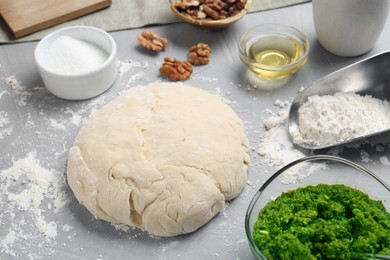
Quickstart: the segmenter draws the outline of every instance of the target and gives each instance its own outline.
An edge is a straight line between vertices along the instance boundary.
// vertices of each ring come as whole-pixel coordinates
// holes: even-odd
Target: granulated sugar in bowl
[[[118,74],[117,53],[116,43],[108,33],[98,28],[86,26],[74,26],[58,30],[48,35],[39,42],[35,50],[35,61],[43,81],[47,89],[53,94],[61,98],[71,100],[81,100],[94,97],[102,93],[111,87]]]

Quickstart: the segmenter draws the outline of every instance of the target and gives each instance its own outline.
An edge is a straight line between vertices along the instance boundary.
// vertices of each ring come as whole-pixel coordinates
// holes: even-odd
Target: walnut
[[[233,16],[237,14],[245,8],[246,2],[248,0],[178,0],[175,4],[176,9],[181,13],[194,19],[203,20],[218,20]]]
[[[211,49],[207,44],[203,43],[197,43],[199,44],[193,46],[189,49],[188,60],[191,64],[195,65],[199,65],[208,64],[210,57],[211,53]]]
[[[228,10],[229,16],[233,16],[239,13],[241,11],[234,5],[230,7],[229,8]]]
[[[164,50],[168,43],[168,40],[159,36],[154,32],[149,30],[145,30],[137,38],[142,47],[157,52]]]
[[[186,9],[190,7],[199,6],[200,2],[196,0],[179,0],[175,3],[175,7],[178,8]]]
[[[220,10],[216,10],[212,8],[212,6],[205,4],[200,6],[200,11],[204,12],[207,16],[212,18],[213,20],[217,20],[221,19],[226,18],[220,14]]]
[[[188,61],[180,61],[174,58],[166,57],[163,64],[160,68],[159,70],[161,74],[173,80],[178,81],[183,81],[189,79],[193,71],[192,66]]]
[[[234,4],[236,8],[240,11],[245,8],[246,2],[246,0],[236,0]]]

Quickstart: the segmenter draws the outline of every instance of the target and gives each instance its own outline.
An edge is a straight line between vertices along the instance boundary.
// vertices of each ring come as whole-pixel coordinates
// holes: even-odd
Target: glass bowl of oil
[[[242,35],[239,41],[239,51],[240,57],[243,63],[260,78],[272,80],[277,80],[285,78],[293,74],[306,63],[310,49],[310,44],[305,34],[293,27],[280,24],[263,24],[254,27]]]

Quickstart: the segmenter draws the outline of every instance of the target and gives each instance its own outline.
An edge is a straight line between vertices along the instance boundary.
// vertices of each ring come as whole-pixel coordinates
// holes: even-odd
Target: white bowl
[[[116,43],[108,33],[98,28],[86,26],[74,26],[58,30],[48,35],[41,40],[36,47],[34,55],[35,61],[45,86],[51,93],[61,98],[71,100],[81,100],[94,97],[104,92],[112,86],[118,74],[117,53]]]

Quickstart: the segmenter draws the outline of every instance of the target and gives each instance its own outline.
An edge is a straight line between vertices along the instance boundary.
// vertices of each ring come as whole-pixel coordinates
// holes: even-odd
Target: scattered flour
[[[4,90],[0,92],[0,99],[4,96],[2,95],[9,94],[9,92],[5,90]]]
[[[87,120],[89,116],[90,116],[94,113],[107,102],[107,100],[105,96],[99,96],[86,103],[83,103],[80,108],[78,106],[77,110],[69,107],[66,107],[63,112],[63,114],[67,116],[67,117],[61,120],[49,118],[49,123],[54,129],[63,130],[65,130],[61,127],[64,125],[68,125],[70,123],[74,125],[75,126],[79,126]]]
[[[274,103],[274,105],[279,107],[281,108],[288,107],[290,104],[291,103],[287,100],[282,101],[282,100],[277,99]]]
[[[147,74],[145,72],[141,71],[131,76],[129,80],[128,79],[127,84],[132,84],[138,81],[140,81],[148,79]]]
[[[295,160],[303,157],[306,155],[305,152],[295,149],[293,144],[289,141],[289,137],[284,125],[277,125],[267,131],[262,138],[259,147],[259,154],[264,158],[265,162],[273,166],[281,167]]]
[[[264,161],[268,164],[272,166],[281,167],[295,160],[303,157],[307,155],[307,151],[301,151],[296,149],[290,139],[286,126],[287,114],[287,110],[283,110],[277,114],[271,113],[269,109],[264,111],[270,116],[264,120],[264,124],[267,130],[262,138],[259,146],[258,153],[262,156]]]
[[[5,137],[10,135],[12,133],[13,129],[12,127],[6,127],[10,124],[9,115],[6,111],[0,111],[0,140],[5,138]]]
[[[298,165],[294,166],[290,168],[284,172],[279,176],[279,179],[282,184],[288,184],[302,181],[304,179],[314,173],[320,170],[327,169],[327,164],[325,163],[316,163],[310,162],[312,163],[302,163]]]
[[[390,162],[388,158],[385,156],[381,156],[379,159],[383,166],[390,166]]]
[[[141,68],[146,69],[150,66],[149,65],[147,62],[143,61],[142,63],[137,61],[129,60],[125,61],[119,61],[119,74],[122,75],[128,72],[133,69],[137,68]]]
[[[8,113],[4,111],[0,111],[0,128],[4,128],[4,126],[10,123]]]
[[[193,78],[198,80],[205,81],[213,83],[217,83],[218,81],[218,79],[217,78],[213,78],[202,76],[193,76]]]
[[[303,143],[315,145],[326,145],[341,142],[390,128],[390,102],[377,99],[370,96],[361,96],[352,92],[346,93],[340,92],[333,95],[327,95],[321,96],[315,95],[308,98],[307,102],[304,103],[298,112],[298,122],[299,130],[293,133],[293,139],[295,143],[301,144]]]
[[[38,259],[44,254],[43,250],[47,250],[47,245],[53,243],[58,231],[56,222],[47,220],[45,215],[47,211],[43,206],[43,201],[48,200],[52,201],[54,206],[53,212],[56,212],[67,203],[68,197],[64,189],[64,180],[56,173],[41,166],[34,153],[30,153],[25,158],[15,161],[10,168],[0,171],[0,205],[2,212],[0,215],[0,222],[3,226],[7,226],[8,230],[0,231],[0,253],[5,253],[14,257],[25,255],[29,255],[31,259]],[[45,253],[50,253],[49,250]]]
[[[24,86],[16,79],[14,75],[12,75],[7,77],[1,78],[3,82],[5,82],[10,89],[14,91],[13,92],[19,96],[20,96],[19,105],[20,106],[26,106],[28,99],[32,96],[33,92],[32,92],[35,88],[31,90],[29,90]],[[42,87],[35,87],[38,88],[44,88]]]
[[[363,150],[361,151],[360,152],[361,161],[367,163],[371,160],[370,158],[370,154],[367,152]]]
[[[235,104],[237,102],[233,100],[227,98],[226,96],[230,96],[232,92],[228,91],[225,93],[224,94],[222,90],[220,89],[222,88],[217,87],[210,93],[217,96],[225,103],[231,105],[231,104]]]
[[[284,103],[281,111],[276,114],[270,109],[265,109],[263,112],[269,117],[263,120],[266,131],[261,140],[258,150],[259,155],[262,157],[263,162],[278,169],[286,165],[291,162],[304,157],[310,153],[306,150],[299,150],[295,148],[288,133],[286,124],[287,120],[288,108]],[[281,183],[287,184],[299,181],[308,176],[317,169],[323,168],[323,165],[313,164],[309,170],[299,171],[297,166],[282,174],[279,179]],[[275,102],[274,105],[280,108],[280,102]]]
[[[58,119],[52,118],[47,118],[46,120],[48,121],[48,125],[53,129],[60,130],[66,130],[66,124],[65,126],[64,122],[60,122]]]
[[[379,152],[384,152],[385,151],[385,147],[382,145],[376,145],[375,148],[376,151]]]

